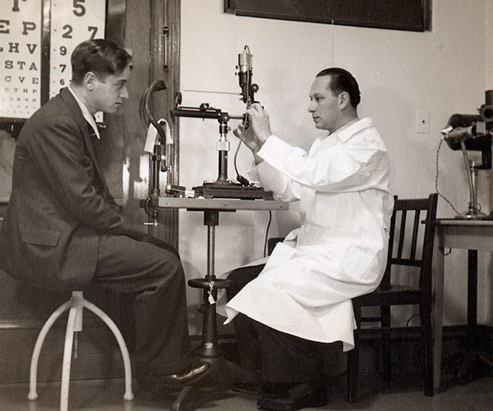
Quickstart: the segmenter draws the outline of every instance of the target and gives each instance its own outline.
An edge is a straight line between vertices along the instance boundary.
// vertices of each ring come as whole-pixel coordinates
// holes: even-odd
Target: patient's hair
[[[128,52],[123,48],[119,46],[114,42],[106,39],[92,39],[80,43],[74,50],[71,56],[72,74],[72,81],[77,84],[81,84],[87,72],[93,72],[100,80],[104,80],[107,76],[121,73],[131,62],[132,58]]]
[[[331,76],[331,81],[329,86],[335,96],[346,90],[349,95],[352,106],[356,108],[360,101],[360,92],[358,84],[355,78],[347,71],[341,68],[334,67],[325,69],[319,72],[316,77]]]

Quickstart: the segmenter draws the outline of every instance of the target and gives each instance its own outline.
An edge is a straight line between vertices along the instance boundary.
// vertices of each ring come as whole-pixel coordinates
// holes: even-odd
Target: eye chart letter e
[[[77,45],[83,41],[90,39],[105,37],[106,4],[106,0],[52,0],[51,11],[52,20],[51,24],[50,87],[50,98],[58,93],[60,89],[69,85],[71,77],[71,69],[70,58],[71,54]]]

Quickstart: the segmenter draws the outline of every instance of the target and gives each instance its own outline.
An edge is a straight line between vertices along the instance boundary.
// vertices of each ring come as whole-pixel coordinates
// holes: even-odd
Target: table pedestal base
[[[218,380],[223,379],[238,379],[255,381],[254,380],[257,374],[244,369],[238,365],[221,357],[213,359],[209,358],[201,358],[202,361],[208,362],[211,366],[207,375],[196,384],[185,386],[181,391],[171,407],[171,411],[179,411],[183,410],[183,404],[187,397],[202,388],[216,386],[215,391],[223,389],[218,383]]]
[[[199,353],[199,359],[204,362],[208,362],[211,366],[206,375],[200,381],[201,386],[217,376],[242,379],[254,381],[257,374],[243,369],[237,365],[222,358],[217,341],[216,306],[217,288],[227,288],[228,284],[227,280],[216,279],[214,274],[215,268],[215,228],[219,223],[219,212],[234,212],[238,210],[266,211],[275,210],[285,210],[289,208],[288,203],[280,201],[272,200],[270,194],[267,198],[264,193],[258,198],[259,190],[243,190],[255,194],[254,199],[242,200],[235,198],[191,198],[157,197],[152,198],[151,206],[158,208],[182,208],[192,211],[204,212],[204,224],[208,228],[207,259],[207,274],[204,279],[196,279],[188,281],[190,286],[204,289],[204,301],[199,310],[204,315],[201,347]],[[184,400],[200,383],[184,387],[171,409],[176,411],[180,409]]]
[[[200,306],[199,310],[203,315],[202,341],[198,357],[200,361],[210,363],[210,368],[205,377],[195,384],[184,387],[170,409],[173,411],[180,411],[184,400],[192,392],[197,389],[197,385],[202,386],[208,382],[223,378],[251,380],[255,378],[256,374],[242,368],[238,365],[223,358],[218,345],[217,331],[216,310],[215,300],[217,295],[217,289],[226,288],[232,283],[228,280],[214,279],[191,279],[188,283],[191,287],[204,289],[204,303]]]

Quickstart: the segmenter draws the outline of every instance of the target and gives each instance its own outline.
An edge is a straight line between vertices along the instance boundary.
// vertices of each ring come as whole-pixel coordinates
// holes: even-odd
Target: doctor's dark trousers
[[[328,344],[311,341],[278,331],[254,320],[240,313],[234,318],[233,323],[238,342],[240,365],[245,369],[260,371],[264,381],[271,383],[298,383],[319,381],[323,379],[324,351]],[[233,284],[227,290],[228,300],[232,299],[245,285],[257,277],[265,266],[259,265],[240,268],[231,272],[228,278]],[[273,306],[276,301],[272,301]]]
[[[135,330],[135,345],[133,355],[137,377],[141,383],[151,384],[158,383],[160,375],[174,373],[182,370],[190,364],[191,358],[189,342],[184,272],[178,254],[171,246],[161,241],[152,239],[153,244],[146,241],[138,241],[126,236],[102,235],[99,240],[98,260],[94,282],[102,286],[121,293],[128,293],[131,298],[131,305],[122,309],[130,311],[123,316],[133,319]]]

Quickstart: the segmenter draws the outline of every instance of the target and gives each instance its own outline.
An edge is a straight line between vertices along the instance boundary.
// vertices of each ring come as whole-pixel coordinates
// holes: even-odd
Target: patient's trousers
[[[135,346],[132,352],[138,379],[151,378],[147,383],[156,383],[151,377],[177,372],[189,365],[191,361],[188,330],[184,272],[178,255],[170,245],[152,239],[153,244],[145,241],[138,241],[125,236],[101,235],[99,243],[98,262],[94,279],[97,284],[121,293],[128,293],[130,302],[124,309],[123,317],[132,318],[135,330]]]
[[[240,313],[233,320],[234,329],[237,337],[240,359],[240,364],[243,368],[260,371],[264,381],[274,383],[297,383],[318,381],[323,378],[324,350],[327,344],[307,340],[275,330]],[[246,284],[258,276],[265,265],[243,267],[233,271],[228,277],[234,284],[227,289],[228,300],[232,299]]]

